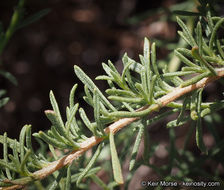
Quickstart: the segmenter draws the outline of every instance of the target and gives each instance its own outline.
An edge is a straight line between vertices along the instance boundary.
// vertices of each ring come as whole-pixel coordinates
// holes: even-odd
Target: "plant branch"
[[[29,180],[26,180],[26,183],[22,183],[22,179],[26,179],[25,178],[21,178],[21,179],[8,182],[9,183],[14,184],[14,185],[10,187],[11,190],[14,186],[14,189],[17,189],[21,187],[21,185],[26,185],[27,181],[31,182],[33,179],[40,180],[44,178],[63,167],[70,164],[76,159],[81,156],[84,152],[90,149],[94,146],[98,144],[106,138],[101,138],[94,136],[92,136],[80,144],[80,149],[72,152],[58,160],[51,163],[42,169],[37,171],[33,173]],[[222,68],[220,69],[216,69],[217,75],[204,78],[196,83],[185,87],[178,87],[174,89],[169,93],[158,99],[158,104],[154,104],[150,106],[145,106],[135,111],[141,111],[151,107],[151,112],[155,111],[165,106],[169,103],[190,92],[196,89],[203,88],[208,84],[222,77],[224,77],[224,69]],[[107,127],[104,130],[107,135],[111,132],[115,134],[117,132],[129,124],[140,119],[140,117],[135,117],[131,118],[124,118],[120,119]],[[9,186],[5,188],[1,188],[4,189],[9,189]]]

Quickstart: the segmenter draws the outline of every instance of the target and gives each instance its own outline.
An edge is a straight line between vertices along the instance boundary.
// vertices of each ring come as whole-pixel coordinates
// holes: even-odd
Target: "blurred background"
[[[82,101],[82,86],[75,76],[73,66],[78,65],[93,79],[98,75],[103,73],[101,63],[110,59],[118,68],[122,69],[120,59],[126,51],[129,56],[138,60],[138,54],[142,52],[143,38],[146,37],[167,40],[174,40],[176,33],[176,24],[169,22],[169,7],[179,1],[176,0],[159,0],[155,1],[137,0],[115,0],[111,1],[97,0],[41,0],[37,1],[33,0],[26,1],[26,7],[25,17],[33,14],[43,9],[50,8],[51,10],[48,14],[39,20],[17,31],[13,36],[6,47],[1,58],[3,68],[13,74],[18,79],[18,86],[15,86],[5,79],[0,77],[0,82],[1,88],[7,89],[10,100],[4,107],[0,109],[0,129],[1,135],[5,130],[11,138],[16,138],[20,130],[24,124],[32,124],[34,131],[47,129],[50,124],[44,115],[44,110],[51,109],[49,101],[49,91],[53,90],[63,115],[68,101],[69,91],[76,82],[80,84],[78,89],[77,100],[81,102],[81,106],[87,106]],[[2,21],[4,28],[8,27],[14,9],[18,0],[11,0],[9,1],[1,1],[0,6],[0,20]],[[163,58],[169,52],[165,49],[161,49],[158,55]],[[101,89],[105,89],[105,82],[96,82]],[[89,113],[91,116],[91,109]]]

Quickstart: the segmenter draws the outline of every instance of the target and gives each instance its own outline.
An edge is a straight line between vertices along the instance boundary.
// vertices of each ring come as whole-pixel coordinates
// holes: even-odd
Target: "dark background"
[[[51,9],[50,13],[38,21],[31,24],[17,31],[11,39],[6,47],[1,59],[4,69],[12,73],[18,79],[18,86],[15,86],[5,79],[0,78],[0,85],[2,89],[7,89],[10,100],[6,106],[0,109],[0,130],[1,134],[6,131],[11,138],[17,138],[19,132],[23,125],[28,124],[32,124],[32,131],[42,130],[47,129],[50,125],[44,114],[44,110],[51,109],[49,98],[49,91],[53,90],[64,117],[65,108],[68,103],[68,98],[70,90],[75,83],[80,83],[76,99],[80,102],[80,106],[86,107],[88,113],[88,108],[82,100],[82,85],[75,76],[73,66],[78,65],[93,79],[98,75],[103,73],[101,63],[110,59],[117,67],[121,69],[121,58],[126,51],[129,56],[138,60],[138,54],[142,52],[143,37],[155,37],[165,39],[175,38],[175,24],[169,25],[166,22],[160,23],[155,22],[162,16],[156,13],[150,16],[144,16],[145,12],[159,8],[166,8],[178,1],[172,0],[159,0],[155,1],[133,0],[115,0],[111,1],[99,0],[35,0],[31,0],[26,2],[26,7],[25,17],[47,8]],[[7,28],[16,5],[18,1],[11,0],[9,1],[1,1],[0,6],[0,17],[5,29]],[[97,81],[96,83],[101,89],[105,89],[105,83]],[[161,50],[160,57],[166,56],[167,52]],[[139,15],[137,22],[133,22],[131,19]],[[150,26],[154,21],[156,25]],[[89,113],[91,118],[91,109]]]

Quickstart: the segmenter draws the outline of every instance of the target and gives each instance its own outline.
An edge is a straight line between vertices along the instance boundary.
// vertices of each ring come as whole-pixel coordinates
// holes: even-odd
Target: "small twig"
[[[104,138],[100,138],[98,137],[92,136],[80,144],[80,149],[72,152],[69,154],[58,160],[51,163],[47,166],[42,169],[37,171],[33,173],[32,177],[39,180],[44,178],[63,167],[71,163],[80,156],[86,151],[99,143],[104,140]],[[179,87],[175,88],[173,91],[162,97],[158,99],[159,104],[158,105],[156,104],[152,105],[152,111],[156,111],[158,108],[166,106],[169,103],[190,92],[196,89],[203,88],[208,84],[222,77],[224,77],[224,70],[223,68],[221,69],[216,69],[217,75],[215,76],[208,77],[204,78],[196,83],[183,88]],[[124,127],[133,122],[140,119],[139,117],[136,117],[132,118],[124,118],[120,119],[107,127],[104,130],[106,134],[109,134],[110,132],[115,133],[117,132]],[[135,111],[140,111],[148,108],[150,106],[145,106]],[[14,189],[15,189],[19,188],[15,184]]]

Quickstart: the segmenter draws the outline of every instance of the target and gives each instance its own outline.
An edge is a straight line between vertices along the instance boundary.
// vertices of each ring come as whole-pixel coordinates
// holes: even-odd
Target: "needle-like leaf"
[[[119,184],[123,184],[124,182],[122,173],[119,159],[117,153],[116,147],[114,141],[114,134],[111,132],[110,131],[109,137],[110,145],[111,157],[112,163],[113,173],[115,181]]]

